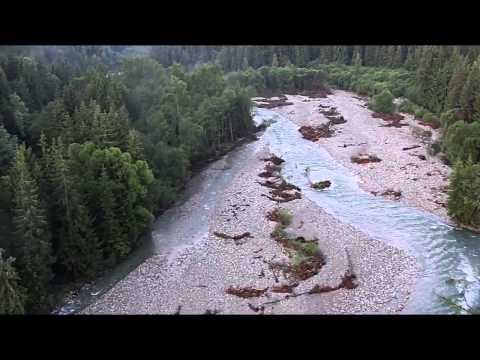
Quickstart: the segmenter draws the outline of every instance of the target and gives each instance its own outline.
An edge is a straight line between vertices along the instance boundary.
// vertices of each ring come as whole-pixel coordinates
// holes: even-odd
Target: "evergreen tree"
[[[271,66],[274,67],[278,67],[279,65],[279,63],[278,58],[276,53],[274,53],[273,56]]]
[[[480,92],[480,59],[477,59],[472,65],[469,72],[467,79],[462,89],[460,96],[460,104],[465,115],[465,120],[469,121],[472,119],[475,112],[474,106],[476,98]]]
[[[23,144],[17,147],[15,161],[9,175],[14,207],[13,212],[13,219],[18,239],[17,249],[18,269],[21,280],[21,285],[27,289],[27,295],[26,308],[33,311],[40,311],[50,303],[49,283],[52,278],[51,264],[53,263],[50,240],[50,235],[45,210],[39,199],[37,183],[31,174],[28,164],[29,153]]]
[[[21,98],[15,93],[11,94],[9,99],[15,124],[16,132],[19,136],[24,137],[25,135],[26,122],[26,118],[28,114],[28,110]]]
[[[14,259],[11,257],[4,259],[3,254],[4,250],[0,248],[0,314],[24,314],[24,297],[23,290],[19,284],[19,277],[13,265]]]
[[[0,124],[0,175],[6,170],[13,160],[15,155],[16,143],[16,137],[10,135],[3,126],[4,125]]]

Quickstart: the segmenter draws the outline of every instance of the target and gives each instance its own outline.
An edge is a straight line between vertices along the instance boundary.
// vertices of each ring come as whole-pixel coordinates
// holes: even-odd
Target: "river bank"
[[[276,292],[290,281],[287,274],[276,271],[272,264],[287,263],[291,261],[283,247],[270,236],[277,224],[267,218],[267,214],[280,206],[266,196],[269,189],[259,184],[263,179],[257,175],[264,170],[266,163],[264,159],[270,156],[268,143],[263,136],[256,144],[256,150],[250,154],[242,168],[225,188],[208,219],[208,230],[192,245],[178,248],[168,257],[156,255],[146,261],[93,304],[81,313],[88,314],[104,313],[113,314],[196,314],[209,313],[232,314],[273,314],[384,313],[394,313],[403,309],[420,271],[415,259],[401,250],[369,237],[350,226],[339,222],[305,196],[279,205],[293,214],[292,228],[303,236],[318,238],[318,247],[327,261],[317,274],[298,283],[291,293]],[[238,289],[257,289],[260,296],[242,298],[226,292],[231,287]],[[355,274],[357,287],[344,289],[340,286],[346,272],[351,270]],[[250,234],[239,241],[218,237],[218,233],[231,235]],[[304,294],[316,288],[339,289],[320,293]],[[177,241],[182,242],[179,238],[188,234],[177,234]]]
[[[405,117],[401,122],[408,126],[388,127],[383,119],[372,117],[373,112],[366,108],[365,100],[347,91],[336,90],[326,98],[310,98],[299,95],[286,95],[286,102],[292,104],[276,108],[276,112],[286,115],[298,126],[316,126],[327,123],[329,119],[321,112],[333,107],[347,122],[335,126],[334,136],[319,139],[318,143],[330,153],[330,155],[351,171],[357,178],[362,189],[379,196],[384,193],[400,193],[398,201],[436,214],[447,222],[452,223],[447,214],[446,206],[448,181],[451,169],[437,157],[429,155],[428,144],[421,136],[424,132],[431,132],[431,141],[435,141],[440,135],[440,130],[436,130],[420,124],[410,115],[402,113]],[[377,156],[381,162],[359,164],[352,162],[351,157],[364,154]]]

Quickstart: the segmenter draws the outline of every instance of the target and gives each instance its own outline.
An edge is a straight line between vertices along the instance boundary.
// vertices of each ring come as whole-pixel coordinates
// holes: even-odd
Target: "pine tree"
[[[70,276],[75,279],[82,278],[92,278],[97,274],[98,270],[101,266],[101,251],[97,237],[93,230],[93,222],[87,209],[83,198],[78,188],[80,177],[74,175],[64,155],[65,151],[60,138],[57,144],[53,143],[49,150],[50,156],[50,177],[53,202],[55,203],[59,226],[59,233],[58,237],[60,241],[58,253],[59,261],[65,268]]]
[[[359,68],[362,66],[362,62],[361,57],[359,52],[355,52],[352,62],[352,64],[355,68],[358,73]]]
[[[473,116],[475,112],[474,106],[476,98],[480,92],[480,59],[477,59],[472,65],[469,72],[467,79],[462,89],[460,97],[460,104],[465,115],[465,120],[472,120]]]
[[[461,57],[454,63],[455,67],[453,73],[449,82],[447,94],[446,104],[446,108],[451,109],[456,108],[460,106],[460,97],[467,78],[468,72],[468,67],[465,58]]]
[[[279,65],[279,63],[278,58],[276,53],[274,53],[273,56],[271,66],[274,67],[278,67]]]
[[[21,98],[15,93],[10,95],[9,99],[14,119],[17,134],[22,137],[26,136],[25,135],[26,127],[27,126],[26,122],[26,118],[28,114],[28,110]]]
[[[127,141],[127,146],[126,151],[129,152],[134,160],[144,160],[145,158],[144,148],[142,138],[141,140],[141,135],[138,131],[134,130],[130,130],[128,134]]]
[[[18,239],[18,269],[21,280],[21,285],[27,289],[26,309],[34,311],[40,311],[49,304],[50,298],[48,288],[53,275],[50,267],[53,262],[50,240],[50,235],[45,210],[39,199],[37,182],[32,176],[27,162],[28,154],[27,148],[23,144],[17,147],[15,161],[9,175],[11,189],[14,195],[13,200],[14,208],[12,213]]]
[[[15,154],[16,144],[17,142],[16,137],[10,135],[3,126],[4,125],[0,124],[0,173],[1,175],[6,168],[10,165],[14,158]]]
[[[19,284],[19,277],[13,265],[14,258],[10,257],[4,260],[3,254],[4,250],[0,248],[0,315],[17,314],[24,314],[24,302],[25,300],[24,291]]]
[[[106,172],[105,168],[102,168],[102,170],[98,185],[99,189],[99,200],[100,208],[99,225],[98,225],[100,237],[101,237],[104,251],[104,256],[109,266],[116,264],[120,260],[124,258],[130,251],[128,233],[122,231],[122,227],[118,219],[118,215],[116,212],[116,206],[114,195],[112,189],[113,185]]]

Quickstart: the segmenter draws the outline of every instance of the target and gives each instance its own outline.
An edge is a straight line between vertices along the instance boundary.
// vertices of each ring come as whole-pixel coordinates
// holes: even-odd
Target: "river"
[[[287,118],[271,110],[256,108],[254,112],[254,120],[257,125],[267,120],[275,120],[262,136],[266,137],[272,152],[285,160],[282,172],[287,181],[301,187],[302,193],[340,221],[347,223],[370,236],[407,251],[418,259],[424,270],[403,312],[417,314],[453,314],[453,309],[445,304],[440,297],[453,297],[466,307],[480,307],[480,236],[465,230],[458,230],[445,223],[437,216],[400,203],[373,196],[360,188],[354,176],[344,167],[333,159],[324,148],[302,138],[297,127]],[[222,190],[242,168],[249,156],[256,148],[256,143],[252,142],[241,146],[197,174],[190,182],[177,204],[158,218],[149,237],[145,239],[142,246],[124,262],[94,284],[83,288],[75,297],[54,313],[67,314],[79,312],[113,286],[152,254],[163,254],[166,261],[172,261],[180,250],[195,243],[208,234],[208,221]],[[305,174],[305,168],[309,168],[311,181],[329,179],[333,185],[326,191],[319,192],[311,189]]]

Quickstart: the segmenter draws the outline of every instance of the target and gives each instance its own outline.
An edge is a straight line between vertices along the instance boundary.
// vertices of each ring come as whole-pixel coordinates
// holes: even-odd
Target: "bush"
[[[399,108],[400,113],[401,112],[408,113],[412,114],[413,112],[414,114],[415,106],[411,101],[407,99],[408,100],[403,101]]]
[[[441,150],[441,142],[437,141],[435,141],[429,146],[428,151],[429,155],[433,155],[431,156],[438,154]]]
[[[456,116],[456,111],[454,110],[449,110],[441,114],[440,121],[442,125],[443,128],[447,129],[457,121],[459,120]]]
[[[430,112],[426,112],[423,117],[423,120],[430,123],[435,121],[435,119],[434,115]]]
[[[426,111],[425,109],[421,107],[417,107],[414,111],[414,113],[415,117],[419,118],[423,118],[423,115],[424,117]]]
[[[279,209],[278,212],[277,211],[280,221],[280,222],[283,226],[287,226],[291,224],[293,215],[286,209],[282,208],[283,209]]]
[[[393,113],[394,109],[394,105],[393,102],[394,98],[390,91],[385,89],[379,94],[374,96],[373,99],[372,104],[372,108],[375,112],[388,113]]]

